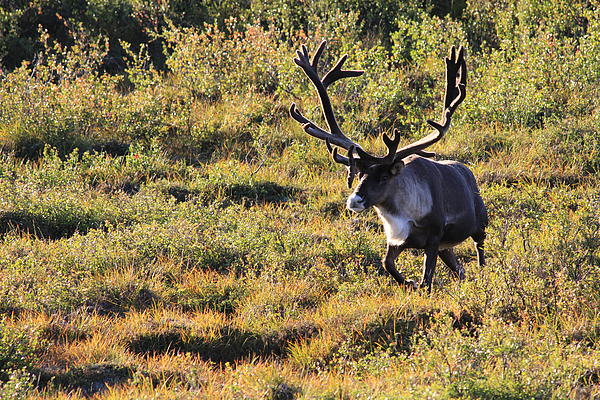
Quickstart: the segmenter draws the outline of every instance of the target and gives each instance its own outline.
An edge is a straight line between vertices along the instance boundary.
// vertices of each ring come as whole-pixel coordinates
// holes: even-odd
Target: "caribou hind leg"
[[[484,247],[485,236],[486,236],[484,231],[482,231],[472,236],[472,237],[475,242],[476,246],[476,249],[478,257],[478,263],[480,267],[481,267],[485,266],[485,262]]]
[[[458,261],[452,249],[448,248],[449,249],[439,250],[439,257],[450,270],[454,276],[460,280],[463,280],[465,272],[463,267]]]
[[[420,286],[422,288],[427,287],[429,293],[431,292],[433,275],[434,275],[436,265],[439,249],[439,243],[434,245],[429,245],[425,250],[425,256],[423,270],[423,277]]]

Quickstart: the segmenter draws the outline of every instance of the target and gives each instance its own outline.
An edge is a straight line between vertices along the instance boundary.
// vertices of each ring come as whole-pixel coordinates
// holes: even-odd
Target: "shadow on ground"
[[[219,363],[236,361],[249,357],[258,357],[281,356],[285,355],[290,344],[314,336],[319,332],[315,326],[305,326],[271,334],[261,334],[230,327],[224,327],[210,337],[194,336],[189,336],[184,332],[177,330],[158,333],[151,333],[137,336],[131,339],[128,343],[129,350],[138,354],[144,354],[178,352],[188,352],[197,354],[203,359]]]
[[[271,182],[259,182],[255,183],[243,184],[238,183],[234,184],[209,184],[201,189],[191,189],[181,186],[172,186],[165,189],[165,192],[175,198],[178,203],[195,199],[203,203],[212,203],[220,197],[225,199],[224,205],[226,206],[228,202],[233,203],[241,203],[248,206],[271,203],[272,204],[277,204],[299,199],[298,195],[302,193],[302,190],[291,186],[286,186]]]
[[[84,234],[91,229],[102,227],[103,221],[91,215],[71,215],[57,216],[57,218],[51,218],[26,211],[6,211],[0,213],[0,235],[5,234],[10,231],[17,230],[34,236],[43,239],[58,239],[71,237],[77,232]]]

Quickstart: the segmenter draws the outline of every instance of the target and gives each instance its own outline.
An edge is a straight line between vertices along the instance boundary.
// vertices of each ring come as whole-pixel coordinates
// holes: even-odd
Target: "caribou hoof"
[[[417,283],[413,280],[406,280],[404,284],[405,288],[409,289],[410,290],[417,290],[418,288],[418,287]]]
[[[432,287],[431,285],[423,281],[418,285],[419,289],[425,289],[430,293],[431,293]]]

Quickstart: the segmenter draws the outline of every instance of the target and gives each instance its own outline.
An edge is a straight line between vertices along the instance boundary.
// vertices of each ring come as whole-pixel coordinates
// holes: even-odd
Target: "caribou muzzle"
[[[346,205],[349,210],[353,211],[358,213],[363,211],[368,208],[367,204],[364,198],[363,198],[359,195],[355,193],[352,193],[347,200]]]

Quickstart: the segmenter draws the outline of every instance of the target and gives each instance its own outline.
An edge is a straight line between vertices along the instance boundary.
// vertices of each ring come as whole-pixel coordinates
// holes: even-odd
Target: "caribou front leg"
[[[398,271],[395,266],[395,260],[399,255],[406,247],[402,245],[397,246],[395,245],[388,244],[387,249],[386,255],[383,261],[386,270],[400,285],[404,285],[411,288],[415,288],[417,286],[413,280],[406,280]]]

